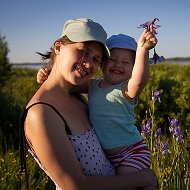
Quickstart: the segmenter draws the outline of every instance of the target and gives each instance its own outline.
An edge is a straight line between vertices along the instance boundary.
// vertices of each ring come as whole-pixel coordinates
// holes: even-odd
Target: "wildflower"
[[[153,148],[153,151],[156,152],[160,149],[160,143],[157,141],[156,141]]]
[[[178,124],[178,120],[174,118],[174,120],[173,118],[170,122],[169,130],[171,134],[172,132],[174,139],[175,137],[176,142],[181,143],[183,139],[183,134]]]
[[[158,128],[155,133],[155,138],[156,138],[160,136],[161,136],[161,128]]]
[[[152,58],[149,58],[149,64],[155,64],[160,63],[165,61],[165,58],[163,56],[159,56],[156,52],[156,51],[154,47],[154,54]]]
[[[178,120],[175,118],[170,121],[170,125],[176,127],[178,123]]]
[[[165,155],[167,150],[169,146],[169,144],[168,143],[164,143],[161,151],[163,156],[164,155]],[[169,152],[169,151],[168,150],[168,152]]]
[[[140,128],[142,128],[142,132],[145,136],[149,136],[151,131],[151,128],[152,120],[150,117],[145,124]]]
[[[153,29],[155,30],[154,34],[157,34],[158,32],[158,28],[162,26],[158,25],[155,25],[155,22],[160,20],[158,18],[154,18],[152,21],[148,21],[142,24],[138,27],[136,28],[144,28],[150,30],[150,26],[153,25]]]
[[[174,130],[174,135],[179,136],[183,134],[179,126],[176,126]]]
[[[175,133],[175,128],[178,127],[178,120],[175,118],[171,120],[170,123],[169,129],[170,133]]]
[[[162,26],[158,25],[156,25],[155,22],[160,20],[158,18],[154,18],[152,21],[148,21],[142,24],[138,27],[136,28],[144,28],[148,30],[150,30],[150,27],[152,24],[153,28],[153,33],[155,36],[158,32],[158,28]],[[162,56],[158,56],[158,53],[157,55],[156,51],[154,47],[154,53],[153,57],[149,59],[149,64],[153,64],[160,63],[165,61],[165,58]],[[141,46],[143,46],[146,41],[146,40],[145,38],[143,45]]]
[[[156,102],[157,99],[161,104],[160,96],[160,92],[159,91],[155,91],[153,92],[152,93],[152,98],[153,102]]]

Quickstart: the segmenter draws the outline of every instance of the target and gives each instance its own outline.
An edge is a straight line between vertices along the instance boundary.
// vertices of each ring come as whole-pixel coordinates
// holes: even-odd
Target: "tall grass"
[[[21,173],[20,169],[20,165],[19,152],[20,151],[10,150],[3,155],[1,151],[0,160],[0,189],[3,190],[25,190],[27,189],[26,185],[26,181],[24,173]],[[39,167],[34,160],[28,153],[26,157],[27,161],[27,167],[28,171],[29,185],[31,190],[38,190],[51,189],[53,188],[52,181],[51,183],[49,179],[45,174],[45,173],[41,171]]]
[[[161,129],[161,126],[156,126],[155,121],[159,116],[155,111],[155,106],[161,103],[159,91],[155,91],[152,95],[152,98],[149,103],[149,110],[147,110],[146,117],[142,124],[142,135],[145,139],[150,148],[152,156],[152,164],[151,166],[155,171],[158,178],[159,186],[159,190],[190,190],[190,135],[189,130],[181,126],[176,118],[169,118],[170,124],[168,127],[169,133],[164,132],[165,130]],[[20,170],[19,151],[10,150],[3,154],[2,150],[0,153],[0,178],[1,182],[0,187],[1,190],[23,190],[27,189],[26,186],[24,173],[21,173]],[[33,159],[30,154],[27,154],[27,163],[28,173],[29,179],[30,189],[51,189],[54,187],[47,176],[41,171],[39,167]]]
[[[149,105],[147,109],[146,116],[142,122],[142,134],[150,148],[152,156],[152,167],[156,172],[158,178],[160,190],[190,190],[190,157],[189,153],[190,149],[190,133],[189,124],[185,124],[190,123],[189,116],[186,120],[182,119],[183,114],[179,114],[179,118],[168,118],[167,120],[161,116],[163,109],[158,113],[156,107],[159,104],[164,105],[164,111],[167,111],[167,106],[168,102],[162,102],[162,96],[160,97],[159,91],[153,91],[152,96],[150,93],[150,100],[145,99],[143,102],[148,101]],[[26,190],[25,176],[20,171],[20,166],[19,151],[14,149],[14,144],[10,137],[6,139],[3,134],[0,125],[0,190]],[[31,190],[35,189],[48,190],[55,188],[50,180],[39,167],[29,153],[27,155],[27,165],[30,188]],[[189,79],[189,67],[185,67],[180,78],[174,74],[182,68],[177,66],[172,70],[168,65],[162,65],[164,73],[157,69],[159,71],[153,75],[159,78],[154,78],[154,85],[159,83],[158,81],[163,78],[167,78],[166,75],[172,76],[179,79],[181,87],[182,85],[181,81],[186,82],[185,84],[188,85]],[[165,98],[165,100],[171,100],[170,104],[175,105],[171,108],[175,109],[175,106],[179,104],[182,106],[177,108],[180,112],[183,108],[189,111],[189,103],[184,103],[184,99],[188,100],[189,88],[180,88],[173,83],[170,85],[181,92],[175,96],[179,99],[176,105],[172,102],[174,98]],[[23,86],[18,87],[20,83],[15,80],[21,75],[25,81],[25,75],[29,75],[26,73],[23,77],[19,70],[19,74],[15,74],[11,83],[15,82],[18,86],[14,90],[23,93]],[[16,96],[15,102],[25,105],[18,97],[28,97],[28,91],[24,94],[19,94],[17,96],[11,91],[15,98]],[[34,82],[36,79],[32,80],[29,86],[29,91],[34,86]],[[165,92],[165,95],[171,96],[174,91]],[[170,80],[166,80],[164,87],[168,82],[172,82]],[[158,120],[163,121],[163,125],[158,122]],[[13,131],[9,130],[9,135],[11,132],[15,135]],[[164,90],[163,89],[162,95],[164,95]],[[166,123],[170,124],[166,127]],[[179,125],[183,122],[183,126]],[[24,82],[25,88],[27,86]],[[20,84],[23,84],[22,80]]]
[[[159,190],[190,190],[190,134],[188,130],[183,127],[179,126],[179,121],[175,118],[168,118],[170,125],[168,126],[168,130],[162,129],[161,126],[156,126],[154,122],[157,118],[155,111],[155,107],[157,103],[161,103],[159,90],[152,93],[152,99],[149,104],[149,110],[147,110],[147,114],[142,126],[142,134],[150,148],[152,156],[152,164],[151,166],[155,171],[157,175],[159,184]],[[169,133],[162,132],[164,131],[169,131]]]

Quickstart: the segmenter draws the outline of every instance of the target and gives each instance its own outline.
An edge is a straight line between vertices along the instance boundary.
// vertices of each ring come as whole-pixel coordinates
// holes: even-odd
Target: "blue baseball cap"
[[[107,36],[107,34],[103,27],[98,23],[95,22],[90,19],[86,18],[79,18],[77,19],[71,19],[65,22],[67,23],[64,24],[63,31],[61,37],[66,36],[72,41],[75,42],[79,42],[94,41],[99,42],[104,45],[105,48],[108,55],[110,55],[110,53],[109,49],[106,44]]]
[[[114,48],[120,48],[127,49],[131,50],[136,51],[137,47],[137,43],[134,38],[131,37],[127,35],[121,34],[117,34],[119,35],[113,35],[109,38],[108,38],[106,43],[108,47],[110,50]]]

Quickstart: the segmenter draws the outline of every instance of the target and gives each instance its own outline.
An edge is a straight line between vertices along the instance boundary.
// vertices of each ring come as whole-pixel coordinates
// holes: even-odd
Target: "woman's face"
[[[97,42],[87,42],[83,43],[76,43],[65,45],[61,45],[58,57],[59,69],[59,70],[62,74],[65,80],[71,83],[76,85],[81,83],[88,79],[88,80],[96,73],[102,62],[103,56],[103,48],[101,44]]]

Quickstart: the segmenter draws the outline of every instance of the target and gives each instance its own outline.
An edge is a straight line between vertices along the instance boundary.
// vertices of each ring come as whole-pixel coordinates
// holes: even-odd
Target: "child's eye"
[[[127,61],[123,61],[123,64],[128,65],[133,64],[131,62]]]
[[[116,60],[114,58],[110,57],[108,59],[108,63],[110,61],[111,62],[115,62]]]

